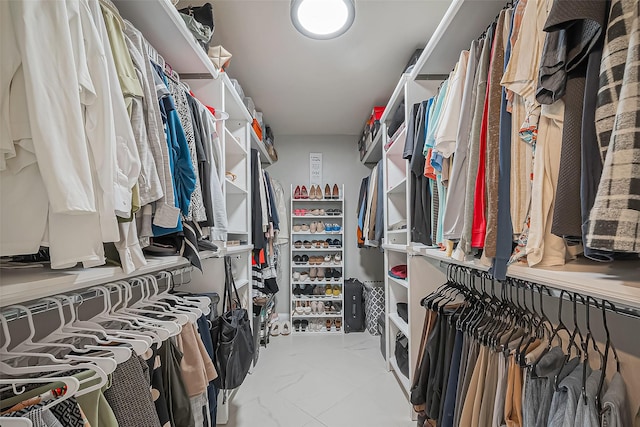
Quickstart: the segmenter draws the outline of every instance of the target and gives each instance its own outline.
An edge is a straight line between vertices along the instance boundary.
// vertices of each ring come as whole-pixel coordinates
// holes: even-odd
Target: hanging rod
[[[190,274],[192,270],[192,266],[188,266],[169,270],[163,270],[129,278],[105,283],[129,282],[132,288],[137,288],[143,283],[138,279],[145,276],[153,276],[160,280],[164,279],[164,274],[171,274],[167,287],[174,288],[184,283],[176,283],[176,276],[180,275],[182,278],[186,272]],[[98,298],[103,298],[103,294],[89,288],[83,291],[75,292],[70,294],[64,293],[56,294],[50,296],[61,295],[67,295],[73,304],[77,304]],[[26,305],[33,315],[59,308],[57,304],[51,301],[44,301],[40,299],[34,301],[30,304]],[[2,312],[7,321],[13,321],[28,317],[22,309],[3,309]],[[63,307],[68,305],[68,301],[65,300],[61,301]],[[110,295],[117,293],[117,290],[109,290]]]
[[[640,309],[638,308],[618,303],[612,303],[605,298],[592,295],[587,295],[583,293],[560,288],[553,285],[539,283],[530,279],[522,279],[509,277],[504,281],[496,281],[502,284],[507,284],[514,287],[516,286],[513,281],[519,281],[523,283],[531,283],[547,289],[554,298],[562,298],[565,300],[570,300],[569,295],[579,295],[585,298],[588,296],[596,301],[601,305],[606,302],[606,311],[617,314],[636,319],[640,319]],[[439,267],[444,269],[451,268],[458,269],[458,271],[464,271],[468,273],[474,273],[480,275],[488,275],[488,268],[484,269],[460,264],[453,262],[447,262],[444,260],[439,260]],[[493,282],[496,280],[489,276],[485,276]]]

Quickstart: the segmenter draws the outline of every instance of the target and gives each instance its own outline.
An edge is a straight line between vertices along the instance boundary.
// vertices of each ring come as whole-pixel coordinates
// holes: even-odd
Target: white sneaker
[[[285,335],[289,335],[291,332],[291,325],[289,321],[288,320],[282,323],[282,327],[281,334],[287,336]]]
[[[276,322],[274,323],[273,323],[271,327],[270,334],[272,336],[276,336],[280,335],[280,323]]]

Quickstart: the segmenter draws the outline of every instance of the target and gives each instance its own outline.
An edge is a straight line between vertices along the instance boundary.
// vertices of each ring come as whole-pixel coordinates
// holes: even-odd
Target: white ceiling
[[[374,105],[385,105],[394,89],[409,58],[417,48],[423,48],[452,0],[356,0],[356,17],[354,25],[345,35],[333,40],[320,41],[307,38],[297,32],[290,22],[289,0],[214,0],[215,29],[212,45],[221,44],[234,55],[228,70],[229,77],[238,79],[246,95],[251,97],[276,135],[358,135]],[[204,3],[197,1],[181,1],[179,6]]]

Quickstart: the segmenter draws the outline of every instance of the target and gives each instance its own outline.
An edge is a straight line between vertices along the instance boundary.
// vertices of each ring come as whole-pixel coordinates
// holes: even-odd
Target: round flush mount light
[[[355,7],[354,0],[291,0],[291,17],[294,27],[301,33],[310,38],[322,40],[332,39],[338,37],[346,32],[352,25],[355,19]]]

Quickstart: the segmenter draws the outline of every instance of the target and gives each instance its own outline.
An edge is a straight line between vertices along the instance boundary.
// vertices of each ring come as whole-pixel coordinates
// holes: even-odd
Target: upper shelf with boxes
[[[382,158],[382,139],[381,124],[380,120],[385,110],[385,106],[375,106],[365,125],[358,144],[358,148],[360,153],[360,158],[361,162],[366,164],[370,163],[375,164]]]

